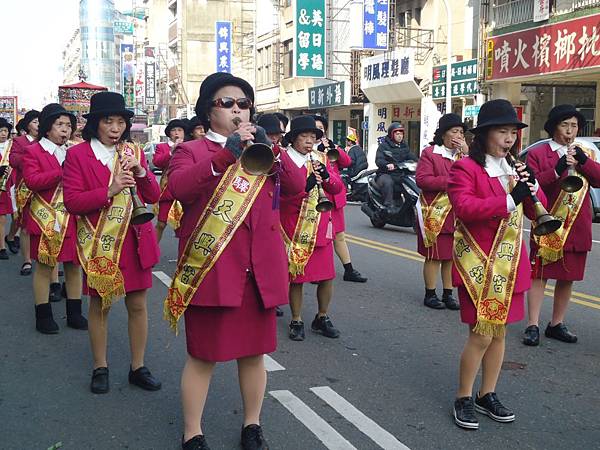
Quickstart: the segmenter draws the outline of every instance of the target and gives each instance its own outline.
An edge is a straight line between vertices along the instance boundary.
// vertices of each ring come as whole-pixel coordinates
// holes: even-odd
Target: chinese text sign
[[[364,0],[363,5],[363,49],[386,50],[388,47],[389,4],[388,0]]]
[[[231,22],[227,21],[217,21],[215,29],[216,37],[216,72],[226,72],[231,73],[231,47],[232,43],[231,30]]]
[[[295,0],[295,24],[294,77],[303,77],[324,78],[326,75],[326,15],[325,0]]]

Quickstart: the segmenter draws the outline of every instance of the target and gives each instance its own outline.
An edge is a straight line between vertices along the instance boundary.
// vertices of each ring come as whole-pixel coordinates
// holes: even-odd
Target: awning
[[[422,91],[414,80],[408,80],[404,81],[376,86],[361,88],[371,103],[409,103],[418,102],[423,96]]]

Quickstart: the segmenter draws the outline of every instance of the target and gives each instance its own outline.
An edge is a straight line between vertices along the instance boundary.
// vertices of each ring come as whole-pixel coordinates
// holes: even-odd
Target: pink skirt
[[[333,209],[331,212],[332,221],[334,234],[337,234],[345,231],[345,224],[344,207],[337,209]]]
[[[477,321],[477,313],[474,305],[467,290],[464,286],[458,286],[458,293],[460,308],[461,321],[466,324],[475,325]],[[525,297],[524,292],[520,293],[513,293],[513,295],[508,314],[507,323],[513,323],[523,320],[525,313]]]
[[[335,271],[333,253],[333,246],[332,241],[329,241],[327,245],[320,247],[315,247],[313,252],[306,266],[305,267],[304,274],[290,279],[291,283],[298,284],[308,282],[316,282],[320,281],[331,280],[335,278]]]
[[[250,356],[262,355],[275,351],[277,345],[276,322],[275,308],[265,309],[253,277],[247,277],[241,307],[209,307],[189,305],[184,314],[185,320],[186,340],[188,354],[195,358],[212,362],[223,362]]]
[[[173,203],[173,200],[164,200],[159,202],[158,221],[161,222],[166,223],[168,220],[168,215],[171,207]]]
[[[540,260],[537,256],[533,261],[532,278],[538,278],[568,281],[581,281],[584,277],[587,254],[589,252],[575,252],[565,251],[562,259],[546,265],[542,265]]]
[[[439,234],[436,242],[432,247],[426,248],[420,230],[417,231],[417,252],[428,259],[435,260],[452,260],[453,250],[453,234]]]
[[[79,261],[76,248],[76,243],[70,236],[66,236],[64,240],[63,245],[59,254],[58,259],[59,262],[70,262],[74,264],[79,265]],[[41,235],[35,235],[31,234],[30,237],[31,246],[30,251],[30,255],[33,260],[38,261],[38,251],[41,238]]]
[[[144,269],[140,266],[139,258],[132,258],[126,268],[120,267],[123,277],[124,277],[125,291],[127,293],[148,289],[152,287],[152,268]],[[97,297],[99,296],[96,290],[89,288],[86,275],[84,270],[83,283],[83,294],[86,295]]]
[[[6,191],[8,192],[0,192],[0,215],[5,215],[12,214],[14,211],[11,198],[10,191]]]

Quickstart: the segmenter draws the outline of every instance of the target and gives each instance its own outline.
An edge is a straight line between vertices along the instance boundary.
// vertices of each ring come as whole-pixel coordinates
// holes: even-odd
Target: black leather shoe
[[[144,365],[134,371],[130,368],[129,375],[129,383],[137,386],[145,390],[152,391],[157,391],[161,389],[161,382],[154,377],[149,370]]]
[[[311,325],[312,331],[320,333],[324,336],[330,338],[339,338],[340,334],[339,330],[334,327],[331,320],[328,316],[321,316],[321,317],[317,314]]]
[[[464,429],[475,430],[479,429],[479,423],[475,415],[475,409],[472,397],[463,397],[455,400],[453,411],[454,420],[456,425]]]
[[[62,299],[62,285],[59,283],[51,283],[50,285],[49,300],[51,302],[60,302]]]
[[[351,270],[353,271],[348,271],[344,273],[343,278],[344,281],[357,282],[363,283],[367,281],[367,278],[363,277],[360,272],[359,272],[355,269]]]
[[[36,305],[35,308],[36,326],[36,330],[43,334],[56,334],[59,332],[59,328],[58,324],[54,320],[51,306],[48,302],[44,304]]]
[[[430,308],[435,309],[445,309],[446,305],[441,301],[437,295],[432,295],[434,296],[425,296],[424,301],[424,305]]]
[[[289,338],[294,341],[304,341],[305,337],[304,323],[301,321],[297,321],[291,320],[289,327]]]
[[[16,254],[19,252],[19,246],[15,240],[9,241],[7,236],[5,236],[5,242],[7,246],[11,253]]]
[[[8,253],[6,249],[0,249],[0,260],[8,260],[9,258],[9,257]]]
[[[538,346],[540,341],[540,336],[539,327],[535,325],[530,325],[525,329],[524,333],[523,344],[529,346]]]
[[[263,435],[261,426],[256,424],[252,424],[242,428],[241,437],[241,443],[243,450],[268,450],[269,448],[268,444],[264,438]]]
[[[552,327],[549,322],[545,331],[545,332],[545,337],[556,339],[568,343],[576,343],[578,339],[576,335],[570,332],[566,326],[562,322]]]
[[[442,301],[447,309],[452,310],[460,310],[460,305],[458,301],[451,295],[442,298]]]
[[[284,314],[283,310],[278,306],[275,307],[276,311],[276,316],[279,317],[283,316]]]
[[[207,443],[204,435],[196,435],[187,441],[183,443],[183,435],[182,438],[182,450],[211,450]]]
[[[482,397],[477,397],[475,401],[475,407],[476,411],[486,415],[498,422],[504,423],[513,422],[515,419],[515,414],[501,403],[494,392],[490,392]]]
[[[93,370],[92,378],[90,388],[92,393],[99,394],[106,394],[109,390],[109,371],[107,367],[101,367]]]

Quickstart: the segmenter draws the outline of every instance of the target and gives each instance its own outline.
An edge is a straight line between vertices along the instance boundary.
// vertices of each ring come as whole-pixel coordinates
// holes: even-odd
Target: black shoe
[[[345,281],[358,282],[363,283],[367,281],[367,278],[363,277],[356,269],[354,269],[350,271],[346,271],[343,276],[343,280]]]
[[[545,331],[545,336],[549,338],[553,338],[567,343],[576,343],[578,339],[576,335],[570,332],[564,323],[560,323],[552,327],[549,322]]]
[[[182,438],[182,450],[210,450],[205,438],[204,435],[196,435],[184,443],[183,440],[183,435]]]
[[[23,276],[27,276],[31,275],[32,271],[32,264],[29,262],[24,262],[22,266],[20,271],[20,275]]]
[[[502,404],[497,397],[497,393],[491,392],[481,397],[477,397],[475,401],[475,408],[477,412],[487,415],[495,421],[505,423],[512,422],[515,420],[515,416],[513,412],[504,406]]]
[[[439,298],[435,293],[433,296],[425,296],[424,301],[424,305],[430,308],[435,309],[445,309],[446,305]]]
[[[62,298],[67,299],[68,299],[67,295],[66,284],[65,282],[62,283],[61,294]]]
[[[241,437],[241,443],[243,450],[269,450],[268,444],[263,436],[262,430],[261,426],[256,424],[252,424],[242,428]]]
[[[109,371],[107,367],[101,367],[93,370],[92,378],[90,386],[91,392],[97,394],[106,394],[109,390]]]
[[[451,295],[449,295],[442,298],[442,301],[447,309],[452,310],[460,310],[460,306],[458,301]]]
[[[78,299],[68,299],[66,302],[67,326],[75,329],[84,330],[88,330],[88,322],[86,318],[82,315],[82,301]]]
[[[283,316],[284,314],[283,310],[278,306],[275,307],[276,311],[276,316],[279,317]]]
[[[129,375],[129,383],[137,386],[143,389],[150,391],[157,391],[161,389],[161,382],[154,377],[149,370],[144,365],[134,371],[130,368]]]
[[[14,238],[14,242],[16,246],[17,250],[20,250],[21,246],[20,248],[20,238],[19,236],[15,236]]]
[[[305,337],[304,323],[301,321],[297,321],[291,320],[289,327],[289,338],[294,341],[304,341]]]
[[[59,328],[58,324],[54,321],[51,306],[48,302],[44,304],[36,305],[35,308],[36,326],[36,330],[44,334],[56,334],[59,332]]]
[[[59,270],[58,272],[58,276],[61,277],[65,276],[64,275],[64,271],[63,270]]]
[[[312,331],[320,333],[326,337],[331,338],[339,338],[340,334],[339,330],[334,327],[331,320],[328,316],[321,316],[321,317],[317,314],[311,325]]]
[[[8,253],[6,249],[0,249],[0,260],[8,260],[9,258],[9,257]]]
[[[463,397],[455,400],[453,411],[454,420],[456,425],[464,429],[475,430],[479,429],[479,423],[475,415],[475,406],[472,397]]]
[[[535,325],[530,325],[525,329],[524,333],[523,344],[529,346],[538,346],[540,341],[540,336],[539,327]]]
[[[62,287],[60,283],[51,283],[50,285],[49,300],[51,302],[60,302],[62,299]]]
[[[16,241],[17,238],[15,236],[15,239],[11,241],[9,241],[7,236],[5,236],[5,242],[7,246],[11,253],[16,254],[19,252],[19,246],[17,242]]]

